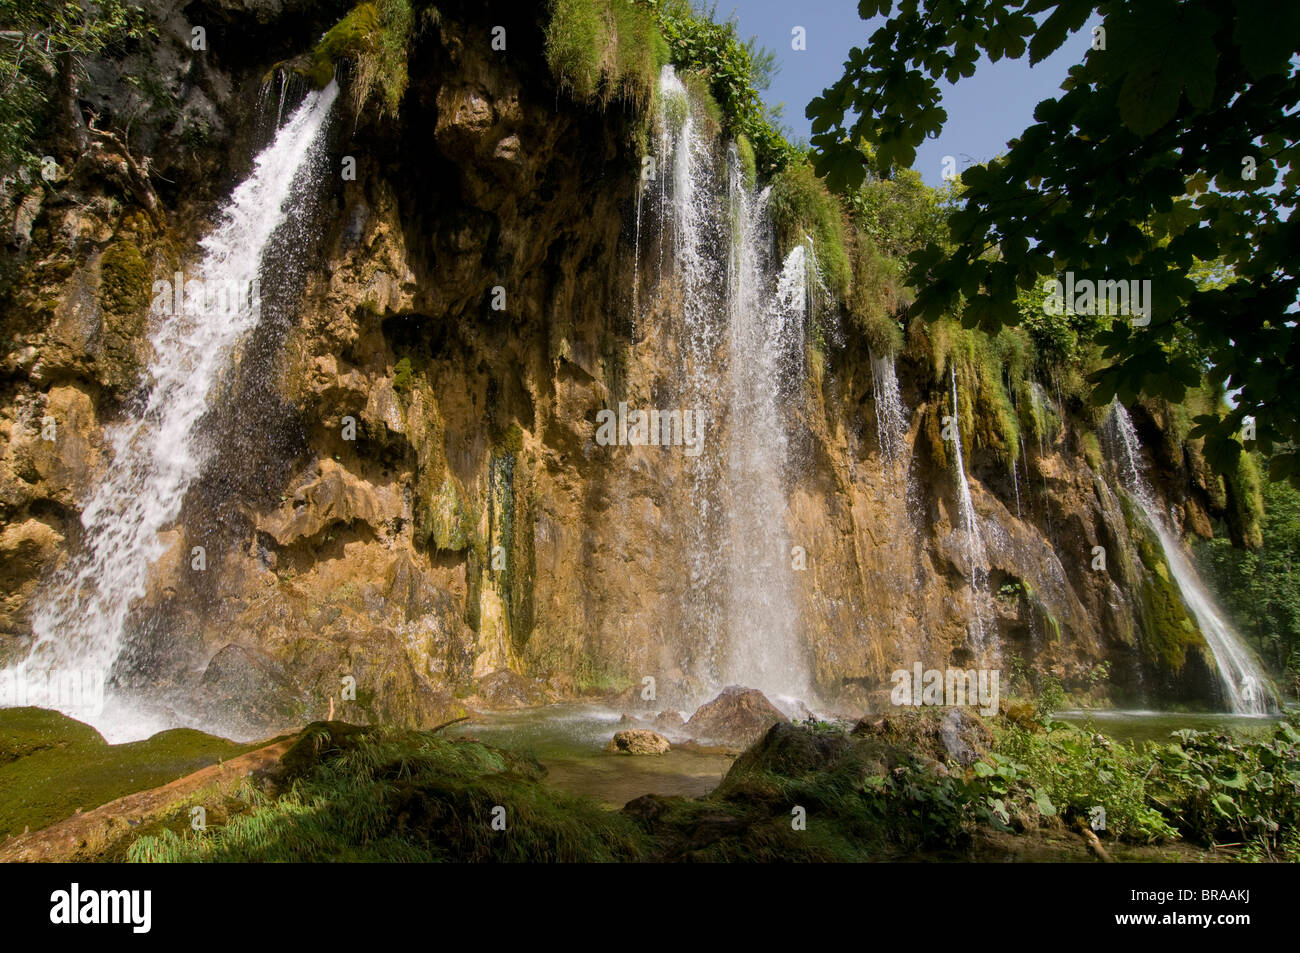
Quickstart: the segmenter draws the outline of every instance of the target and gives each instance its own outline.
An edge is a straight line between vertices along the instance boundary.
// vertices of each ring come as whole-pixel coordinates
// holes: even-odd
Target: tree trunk
[[[58,69],[59,101],[62,110],[61,123],[67,143],[77,156],[84,154],[89,144],[89,134],[78,102],[77,87],[76,66],[73,54],[65,52],[58,57]]]

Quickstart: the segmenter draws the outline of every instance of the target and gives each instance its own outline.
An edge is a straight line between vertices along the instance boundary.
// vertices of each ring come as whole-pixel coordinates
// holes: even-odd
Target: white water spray
[[[959,513],[963,528],[963,539],[968,568],[972,607],[969,629],[977,653],[982,656],[985,649],[985,630],[980,602],[987,577],[987,560],[985,547],[965,470],[960,431],[960,416],[955,369],[952,373],[952,393],[954,445],[956,456]]]
[[[908,415],[901,397],[892,355],[877,356],[872,354],[870,359],[873,376],[873,391],[879,443],[883,457],[887,463],[893,464],[905,457]]]
[[[810,272],[808,251],[803,245],[792,250],[778,273],[771,258],[772,233],[766,194],[746,190],[734,147],[724,161],[700,130],[688,92],[670,66],[660,77],[660,218],[671,239],[679,368],[676,377],[681,402],[703,412],[719,452],[706,451],[691,464],[690,592],[686,613],[698,654],[690,666],[709,692],[731,682],[761,689],[774,698],[807,694],[810,678],[799,645],[798,617],[786,527],[787,431],[792,381],[802,380]]]
[[[1137,502],[1158,539],[1171,572],[1185,602],[1195,617],[1214,658],[1224,690],[1235,714],[1266,714],[1277,707],[1271,684],[1241,641],[1222,616],[1190,561],[1170,524],[1162,514],[1146,475],[1136,430],[1126,408],[1117,400],[1112,404],[1111,419],[1124,454],[1119,464],[1122,482],[1132,498]]]
[[[95,724],[111,739],[138,734],[138,727],[129,726],[131,704],[111,697],[110,673],[122,647],[131,605],[145,593],[149,569],[165,549],[158,535],[176,520],[185,494],[202,469],[208,453],[199,437],[199,423],[207,411],[209,394],[229,365],[234,349],[259,320],[258,277],[272,235],[291,213],[296,192],[311,184],[303,173],[322,154],[327,118],[338,91],[333,82],[323,90],[311,93],[257,158],[252,174],[233,192],[214,231],[201,242],[204,256],[195,276],[205,286],[243,289],[238,306],[216,313],[169,315],[151,339],[154,355],[142,385],[140,410],[107,432],[113,462],[83,509],[84,545],[41,594],[33,618],[34,643],[28,657],[3,675],[23,691],[25,703],[58,708]],[[71,680],[94,679],[109,696],[107,711],[87,711],[85,706],[70,704],[56,687]]]

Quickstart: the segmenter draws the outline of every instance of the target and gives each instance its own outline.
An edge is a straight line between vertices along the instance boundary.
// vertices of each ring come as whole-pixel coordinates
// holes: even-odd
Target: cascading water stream
[[[259,272],[274,233],[292,214],[297,196],[324,172],[314,168],[323,157],[324,135],[338,86],[331,82],[324,90],[310,93],[255,161],[253,172],[234,192],[220,214],[218,226],[202,242],[203,262],[186,283],[184,307],[167,317],[152,338],[153,358],[141,385],[139,410],[107,433],[113,463],[83,509],[84,544],[42,593],[33,616],[34,642],[28,657],[4,674],[23,687],[27,703],[57,708],[93,722],[111,737],[138,733],[127,725],[131,705],[113,698],[107,713],[68,703],[58,688],[71,677],[96,681],[104,693],[121,648],[132,603],[143,595],[150,567],[165,550],[158,534],[177,520],[186,493],[208,458],[198,427],[209,408],[209,395],[229,365],[234,349],[260,319]],[[210,296],[215,291],[227,294],[225,307],[212,310]]]
[[[1117,399],[1112,405],[1110,417],[1123,453],[1118,463],[1122,483],[1132,499],[1137,502],[1160,543],[1171,573],[1187,605],[1195,617],[1214,658],[1224,690],[1234,713],[1263,715],[1277,708],[1277,701],[1270,682],[1236,634],[1223,618],[1192,564],[1185,554],[1180,541],[1161,511],[1145,473],[1136,429],[1126,409]]]
[[[785,528],[787,443],[785,409],[789,404],[787,386],[802,366],[808,294],[808,264],[805,246],[796,246],[786,258],[772,294],[761,250],[767,243],[767,191],[752,199],[740,184],[739,168],[732,168],[732,195],[740,225],[733,250],[729,300],[729,410],[731,418],[727,489],[729,576],[728,601],[728,651],[723,669],[724,680],[792,698],[808,698],[808,672],[798,647],[798,618]]]
[[[882,454],[887,463],[894,464],[905,456],[908,414],[902,402],[892,355],[877,356],[872,354],[870,358],[873,375],[873,390],[879,442]]]
[[[710,690],[736,683],[765,690],[770,697],[807,696],[810,679],[799,646],[798,618],[786,528],[787,420],[791,382],[801,379],[809,282],[808,252],[802,245],[791,252],[778,275],[770,258],[771,228],[766,192],[755,195],[744,186],[736,150],[729,150],[725,165],[698,125],[688,92],[670,66],[660,74],[659,165],[662,226],[670,234],[677,299],[674,336],[679,354],[677,389],[682,404],[704,415],[708,425],[704,451],[690,466],[689,579],[686,614],[699,655],[689,666]]]
[[[984,543],[965,470],[960,430],[960,416],[955,369],[952,373],[952,393],[954,446],[956,455],[959,512],[963,527],[963,538],[968,567],[972,602],[972,611],[969,626],[976,652],[982,657],[985,649],[985,631],[980,601],[987,575],[987,562]]]

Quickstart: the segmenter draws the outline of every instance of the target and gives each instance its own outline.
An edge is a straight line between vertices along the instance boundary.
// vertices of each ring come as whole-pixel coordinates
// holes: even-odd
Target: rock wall
[[[337,702],[344,717],[435,724],[469,705],[518,705],[628,688],[653,675],[665,703],[703,692],[698,612],[721,594],[691,589],[688,525],[699,517],[687,459],[666,448],[597,446],[596,414],[605,407],[674,407],[678,358],[671,319],[681,300],[656,222],[637,214],[641,115],[574,104],[557,91],[542,56],[540,12],[509,19],[510,56],[491,51],[486,14],[452,4],[417,37],[400,117],[337,117],[331,147],[336,168],[352,156],[358,175],[327,183],[292,268],[268,268],[268,317],[243,350],[205,424],[215,451],[150,579],[114,677],[119,685],[221,729],[247,734],[323,715]],[[820,356],[795,415],[787,533],[807,554],[807,571],[795,571],[805,647],[821,699],[850,707],[880,701],[892,669],[964,663],[972,610],[999,634],[1002,663],[1055,674],[1077,695],[1118,702],[1157,693],[1189,703],[1212,700],[1216,687],[1206,650],[1151,543],[1111,488],[1081,412],[1069,413],[1055,441],[1030,450],[1018,490],[1004,466],[976,446],[967,468],[992,567],[987,591],[971,593],[960,533],[954,468],[937,435],[948,392],[914,347],[899,357],[898,372],[910,418],[907,466],[885,464],[878,445],[869,353],[850,342]],[[195,258],[195,241],[268,132],[279,89],[259,82],[270,65],[307,48],[340,9],[268,2],[192,4],[169,12],[163,78],[188,86],[183,117],[151,137],[155,168],[175,181],[158,192],[166,223],[147,216],[115,160],[71,165],[60,187],[8,199],[16,236],[7,254],[0,471],[0,652],[22,653],[38,584],[78,543],[78,506],[109,460],[102,428],[132,410],[131,392],[148,357],[148,286]],[[208,21],[210,53],[185,55],[186,23]],[[86,100],[113,103],[116,80],[101,69]],[[1096,545],[1111,554],[1107,572],[1090,568]],[[201,119],[206,139],[195,149],[185,135]],[[208,554],[202,572],[190,566],[194,545]],[[339,694],[347,676],[356,680],[355,701]],[[57,439],[41,439],[44,419],[56,421]]]

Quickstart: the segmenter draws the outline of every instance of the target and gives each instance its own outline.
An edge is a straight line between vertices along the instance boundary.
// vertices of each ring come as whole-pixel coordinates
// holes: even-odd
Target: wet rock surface
[[[774,724],[788,722],[786,716],[768,701],[761,691],[736,686],[727,687],[716,699],[701,706],[686,723],[683,730],[698,741],[744,746],[756,741]]]
[[[605,750],[610,752],[625,753],[635,755],[650,755],[667,753],[671,746],[667,738],[652,731],[640,729],[633,729],[617,732]]]

